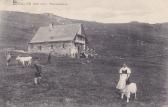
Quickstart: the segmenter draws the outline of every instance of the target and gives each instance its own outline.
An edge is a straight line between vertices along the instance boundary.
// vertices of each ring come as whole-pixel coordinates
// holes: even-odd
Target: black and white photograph
[[[168,11],[168,1],[164,0],[86,0],[82,1],[78,0],[0,0],[0,107],[168,107]]]

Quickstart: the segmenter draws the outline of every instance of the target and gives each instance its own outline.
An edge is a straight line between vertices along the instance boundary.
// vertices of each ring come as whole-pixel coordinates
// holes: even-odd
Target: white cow
[[[127,85],[126,85],[124,89],[121,90],[121,99],[123,99],[124,95],[127,97],[127,102],[128,104],[131,94],[132,94],[136,95],[134,97],[136,100],[137,87],[136,83],[131,83]]]
[[[23,66],[25,66],[27,62],[27,66],[31,65],[32,61],[32,57],[30,56],[26,57],[22,57],[18,56],[16,59],[16,61],[20,62]]]

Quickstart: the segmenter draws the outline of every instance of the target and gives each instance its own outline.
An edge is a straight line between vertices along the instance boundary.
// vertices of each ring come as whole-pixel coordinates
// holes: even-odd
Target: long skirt
[[[124,89],[126,85],[127,78],[127,74],[120,74],[120,77],[117,85],[116,88],[122,90],[120,89]]]

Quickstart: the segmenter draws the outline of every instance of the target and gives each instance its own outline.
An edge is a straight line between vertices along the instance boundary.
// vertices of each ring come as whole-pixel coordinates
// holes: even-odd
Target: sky
[[[133,21],[145,22],[150,23],[159,23],[168,22],[168,0],[15,0],[22,3],[26,3],[29,2],[32,4],[21,4],[13,5],[12,2],[14,0],[0,0],[0,10],[17,11],[33,13],[53,13],[53,14],[68,18],[75,19],[91,21],[95,21],[105,23],[125,23]],[[36,4],[39,3],[44,3],[42,4],[38,5]]]

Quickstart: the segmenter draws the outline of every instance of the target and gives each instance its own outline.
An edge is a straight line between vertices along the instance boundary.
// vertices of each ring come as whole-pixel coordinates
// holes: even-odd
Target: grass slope
[[[83,23],[89,42],[89,46],[97,51],[100,57],[95,59],[91,59],[90,63],[82,64],[87,61],[84,59],[54,58],[52,59],[53,63],[50,65],[45,64],[47,56],[41,58],[41,63],[45,66],[43,69],[43,76],[42,83],[38,86],[34,86],[33,79],[34,68],[31,67],[27,68],[23,68],[16,63],[13,57],[12,63],[8,69],[4,64],[5,60],[3,51],[0,55],[0,88],[1,86],[0,95],[0,102],[2,106],[4,105],[21,107],[25,106],[42,107],[62,106],[67,107],[71,106],[82,107],[88,107],[92,106],[103,107],[121,107],[125,106],[132,107],[160,107],[166,99],[167,93],[166,94],[167,62],[167,33],[168,29],[167,24],[152,24],[140,23],[110,24],[106,24],[68,19],[57,16],[46,14],[32,14],[16,12],[1,12],[0,31],[0,49],[12,47],[19,49],[26,49],[27,44],[35,34],[39,26],[47,26],[52,20],[55,24],[78,23]],[[118,97],[120,97],[118,92],[115,88],[118,78],[118,70],[123,62],[123,61],[127,61],[133,72],[130,80],[136,82],[138,86],[138,100],[134,101],[131,100],[131,103],[127,104]],[[120,59],[121,57],[126,59]]]

